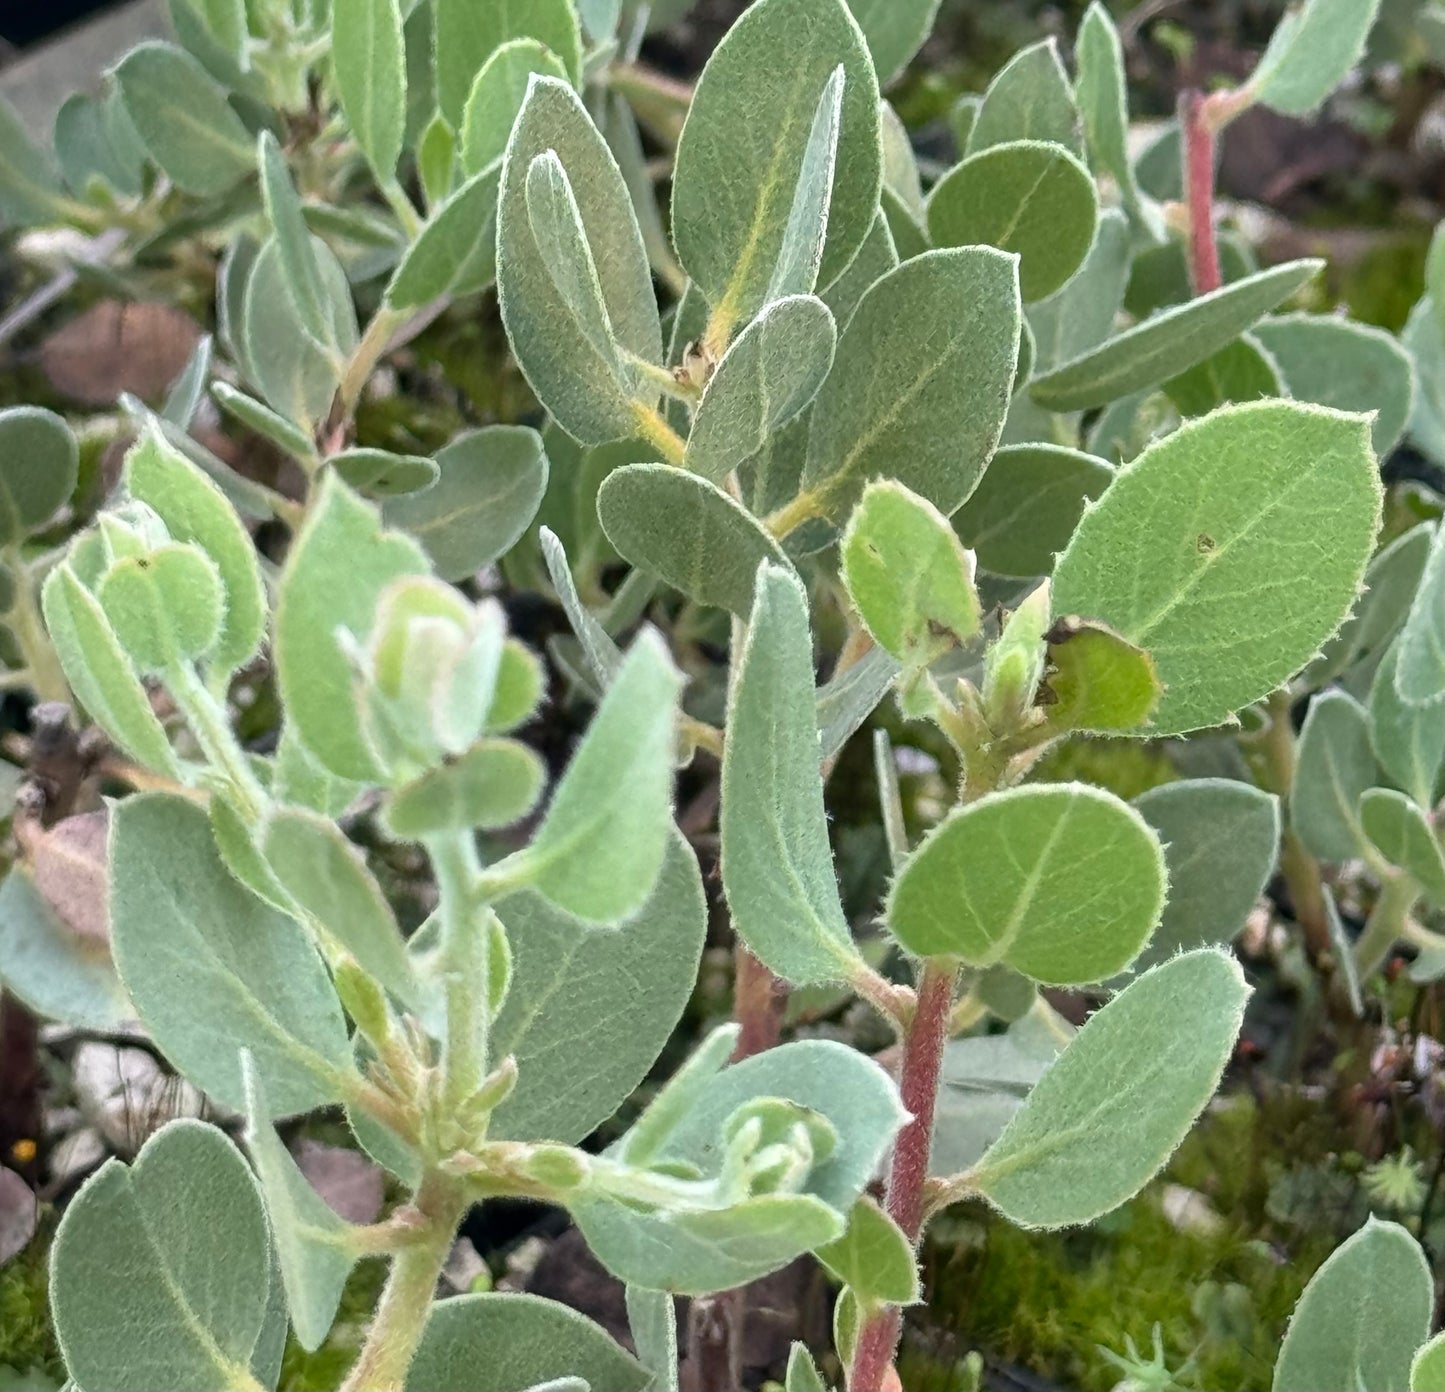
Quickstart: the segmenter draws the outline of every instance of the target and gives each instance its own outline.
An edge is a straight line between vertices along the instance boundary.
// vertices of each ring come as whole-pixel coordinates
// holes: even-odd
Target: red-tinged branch
[[[1208,98],[1201,91],[1190,89],[1181,94],[1179,106],[1183,143],[1183,178],[1189,230],[1188,245],[1191,280],[1196,295],[1206,294],[1221,287],[1222,281],[1214,218],[1216,143],[1216,126]]]
[[[735,954],[735,989],[734,1018],[741,1028],[732,1061],[738,1062],[771,1049],[779,1043],[787,994],[786,984],[739,942]]]
[[[951,964],[933,960],[925,964],[918,986],[916,1009],[905,1036],[899,1093],[910,1118],[895,1143],[888,1180],[886,1201],[888,1213],[917,1248],[924,1222],[930,1148],[944,1050],[947,1040],[957,971]],[[861,1328],[849,1380],[849,1392],[874,1392],[897,1383],[891,1369],[901,1327],[901,1311],[888,1305],[868,1316]]]

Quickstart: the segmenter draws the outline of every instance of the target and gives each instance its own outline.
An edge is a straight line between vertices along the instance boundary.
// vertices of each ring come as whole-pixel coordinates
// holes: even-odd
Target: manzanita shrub
[[[1258,267],[1242,238],[1215,235],[1213,153],[1230,120],[1255,102],[1308,118],[1357,61],[1376,11],[1368,0],[1313,0],[1288,16],[1243,86],[1185,100],[1179,124],[1133,159],[1119,36],[1102,4],[1087,10],[1067,67],[1055,41],[1027,46],[953,116],[958,162],[924,175],[884,88],[923,43],[937,0],[753,0],[686,95],[643,80],[633,60],[645,29],[687,8],[586,0],[172,0],[178,43],[144,44],[118,62],[107,94],[66,104],[51,161],[0,112],[0,206],[16,223],[117,229],[139,267],[192,240],[220,252],[217,324],[160,410],[122,402],[136,432],[113,497],[68,543],[46,527],[75,491],[77,445],[64,421],[31,408],[0,413],[0,532],[21,684],[74,702],[123,754],[132,792],[109,807],[109,953],[72,936],[23,864],[0,889],[0,975],[41,1014],[90,1030],[137,1018],[164,1058],[244,1129],[173,1121],[128,1164],[109,1160],[68,1205],[53,1248],[53,1319],[77,1389],[273,1389],[287,1337],[319,1347],[357,1261],[384,1258],[390,1271],[346,1389],[676,1389],[675,1298],[737,1289],[811,1252],[840,1285],[833,1350],[794,1348],[788,1392],[889,1387],[903,1309],[921,1299],[916,1253],[931,1217],[980,1202],[1028,1229],[1089,1224],[1143,1189],[1209,1103],[1233,1051],[1249,991],[1228,946],[1280,859],[1313,963],[1361,1009],[1362,986],[1398,939],[1418,946],[1421,979],[1445,973],[1445,942],[1411,918],[1421,901],[1445,910],[1445,859],[1433,827],[1445,755],[1445,544],[1433,524],[1383,524],[1378,458],[1403,436],[1445,463],[1445,249],[1404,342],[1341,318],[1290,310],[1320,262]],[[1442,1386],[1429,1271],[1408,1232],[1372,1223],[1311,1282],[1282,1347],[1275,1388]],[[470,430],[430,454],[357,443],[356,412],[386,358],[452,303],[495,286],[510,348],[547,421]],[[458,1225],[472,1205],[511,1195],[564,1208],[600,1262],[626,1283],[634,1352],[564,1305],[512,1293],[433,1298]],[[949,752],[958,796],[915,845],[905,824],[890,739],[873,736],[892,884],[861,931],[841,897],[823,792],[839,753],[885,703]],[[647,1078],[694,992],[708,909],[697,858],[673,819],[676,769],[720,762],[721,883],[740,950],[735,1023],[712,1030],[605,1150],[583,1146]],[[379,1224],[347,1224],[308,1185],[275,1127],[321,1108],[336,1111],[407,1195]],[[1136,799],[1035,775],[1060,740],[1093,735],[1157,740],[1202,770]],[[858,997],[898,1036],[896,1071],[832,1036],[777,1041],[776,997],[785,986]],[[293,459],[306,483],[299,500],[234,474],[190,434],[206,397]],[[409,936],[353,832],[424,853],[436,906]],[[596,711],[560,776],[524,737],[553,671]],[[575,631],[544,659],[507,631],[505,587],[552,589]],[[1380,886],[1365,936],[1349,944],[1320,865],[1364,858]],[[237,718],[272,674],[281,720],[265,753],[241,740]],[[1037,988],[1088,990],[1102,1005],[1075,1030]],[[670,157],[670,218],[661,215],[642,131]],[[290,531],[279,565],[252,538],[261,521]],[[1298,744],[1291,711],[1313,696]]]

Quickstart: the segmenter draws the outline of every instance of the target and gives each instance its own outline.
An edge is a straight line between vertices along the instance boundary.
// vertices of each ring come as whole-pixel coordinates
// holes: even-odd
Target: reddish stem
[[[1183,137],[1183,174],[1189,226],[1189,257],[1191,277],[1195,295],[1206,294],[1221,287],[1222,279],[1214,222],[1214,192],[1216,149],[1216,132],[1206,96],[1198,90],[1187,90],[1180,96],[1179,111]]]
[[[943,1055],[948,1036],[956,974],[953,966],[932,960],[925,964],[918,986],[916,1010],[905,1034],[899,1093],[910,1118],[895,1143],[887,1185],[887,1210],[916,1248],[922,1231],[931,1142]],[[861,1329],[849,1381],[850,1392],[874,1392],[896,1383],[891,1367],[901,1327],[901,1311],[888,1305],[867,1318]]]
[[[787,989],[785,983],[739,942],[736,948],[734,1018],[741,1028],[732,1061],[738,1062],[775,1047],[780,1041]]]

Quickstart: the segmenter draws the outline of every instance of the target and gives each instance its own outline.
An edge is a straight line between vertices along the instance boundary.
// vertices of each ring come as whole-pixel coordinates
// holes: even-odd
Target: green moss
[[[0,1368],[10,1368],[21,1374],[40,1370],[63,1381],[64,1372],[48,1311],[47,1276],[48,1234],[34,1240],[24,1252],[0,1268]]]
[[[362,1261],[354,1270],[344,1290],[334,1325],[328,1338],[315,1352],[307,1353],[292,1336],[288,1340],[279,1383],[279,1392],[328,1392],[341,1384],[359,1352],[385,1280],[387,1265],[378,1258]]]
[[[1337,1231],[1289,1231],[1268,1212],[1271,1187],[1284,1169],[1326,1159],[1330,1119],[1320,1109],[1282,1100],[1262,1115],[1249,1098],[1237,1098],[1211,1112],[1171,1163],[1164,1181],[1198,1191],[1218,1219],[1179,1226],[1164,1215],[1162,1181],[1091,1229],[1060,1233],[1027,1233],[980,1209],[962,1209],[935,1224],[925,1251],[925,1273],[932,1298],[907,1336],[899,1374],[911,1392],[949,1392],[963,1385],[960,1359],[972,1348],[1083,1392],[1107,1392],[1120,1376],[1099,1349],[1123,1350],[1128,1339],[1147,1349],[1157,1323],[1170,1368],[1190,1367],[1183,1386],[1208,1390],[1267,1386],[1284,1325],[1308,1277],[1343,1235]]]

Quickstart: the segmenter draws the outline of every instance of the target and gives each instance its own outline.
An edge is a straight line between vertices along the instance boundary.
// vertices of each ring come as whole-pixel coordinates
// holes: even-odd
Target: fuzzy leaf
[[[1291,826],[1310,853],[1327,861],[1341,862],[1360,856],[1364,844],[1358,809],[1361,796],[1379,781],[1375,756],[1371,745],[1369,719],[1363,708],[1344,691],[1328,691],[1311,703],[1301,732],[1290,799]]]
[[[1428,1337],[1434,1302],[1433,1278],[1420,1246],[1404,1227],[1372,1218],[1325,1261],[1308,1283],[1289,1322],[1274,1373],[1271,1392],[1317,1392],[1322,1387],[1403,1388],[1410,1381],[1412,1352]]]
[[[1410,1366],[1409,1392],[1445,1392],[1445,1333],[1440,1333],[1421,1346],[1416,1352]]]
[[[1382,459],[1397,443],[1410,417],[1415,391],[1414,369],[1410,358],[1392,335],[1370,325],[1326,315],[1293,314],[1262,320],[1251,333],[1276,362],[1292,398],[1345,410],[1376,413],[1372,428],[1373,448]]]
[[[941,0],[848,0],[849,6],[863,33],[880,82],[885,85],[898,77],[932,31]]]
[[[849,1216],[847,1229],[842,1238],[816,1251],[817,1260],[837,1279],[850,1289],[856,1299],[866,1307],[880,1304],[911,1305],[919,1299],[918,1269],[912,1245],[898,1225],[869,1198],[863,1197],[856,1202]]]
[[[1247,88],[1256,100],[1285,115],[1304,116],[1314,113],[1363,56],[1365,44],[1380,7],[1380,0],[1309,0],[1282,16]]]
[[[891,891],[887,914],[889,929],[909,951],[919,956],[949,955],[979,968],[1001,963],[1046,984],[1088,983],[1113,976],[1137,956],[1158,922],[1165,898],[1165,862],[1157,838],[1139,814],[1107,792],[1079,784],[1030,786],[996,794],[952,812],[905,863]]]
[[[168,43],[146,42],[129,51],[114,70],[129,115],[151,158],[180,190],[202,198],[221,194],[255,170],[254,144],[244,125],[226,100],[225,90],[185,51]]]
[[[487,873],[504,886],[531,887],[561,909],[588,922],[613,924],[637,911],[653,889],[662,864],[671,827],[672,759],[681,678],[658,634],[648,628],[634,641],[552,798],[536,836],[525,849],[498,863]]]
[[[825,816],[814,700],[812,647],[806,593],[791,572],[765,565],[757,573],[756,594],[745,643],[733,669],[723,765],[720,821],[723,882],[735,929],[750,949],[777,974],[798,986],[848,978],[861,962],[839,899]]]
[[[110,847],[112,938],[117,968],[139,1014],[162,1051],[179,1070],[225,1105],[239,1110],[246,1105],[238,1049],[250,1048],[279,1115],[289,1114],[339,1100],[343,1082],[352,1069],[342,1012],[320,957],[292,921],[263,904],[231,878],[215,850],[206,810],[182,796],[156,793],[129,797],[113,811]]]
[[[266,212],[271,223],[285,287],[290,301],[306,334],[318,344],[334,347],[334,325],[328,310],[327,292],[322,280],[321,264],[303,214],[301,202],[279,144],[271,131],[263,131],[258,142],[258,160]]]
[[[310,1184],[272,1126],[264,1088],[248,1052],[242,1062],[247,1091],[247,1141],[265,1202],[293,1329],[301,1347],[314,1352],[324,1340],[335,1317],[346,1281],[360,1254],[346,1245],[347,1225]]]
[[[843,334],[832,371],[815,401],[802,484],[819,499],[824,515],[841,523],[872,477],[894,478],[950,515],[971,493],[999,438],[1016,369],[1021,318],[1014,258],[985,247],[928,252],[882,277],[866,292]]]
[[[0,96],[0,215],[7,221],[21,226],[53,220],[64,191],[53,161],[32,139],[11,103]]]
[[[926,666],[943,650],[963,644],[978,632],[981,615],[972,575],[973,566],[945,517],[927,502],[897,483],[870,483],[851,518],[843,538],[840,555],[842,575],[852,601],[874,639],[905,666]]]
[[[1046,443],[1005,446],[995,452],[976,489],[952,520],[963,543],[976,553],[980,565],[996,574],[1026,579],[1051,573],[1057,554],[1065,549],[1089,500],[1099,497],[1114,477],[1114,469],[1104,461],[1077,450]]]
[[[1136,809],[1152,827],[1164,847],[1169,886],[1168,896],[1158,929],[1135,964],[1136,971],[1166,960],[1181,952],[1210,945],[1226,945],[1239,933],[1273,872],[1281,829],[1280,800],[1243,782],[1221,777],[1180,781],[1149,790],[1133,801]]]
[[[456,758],[398,789],[388,797],[385,807],[386,825],[393,836],[417,842],[444,830],[472,828],[495,829],[513,824],[534,809],[543,789],[546,771],[541,759],[528,747],[514,740],[484,739]]]
[[[748,321],[764,304],[784,250],[796,194],[823,94],[837,68],[843,69],[842,107],[837,140],[836,177],[827,209],[827,232],[816,283],[826,287],[845,269],[867,234],[877,208],[882,173],[877,82],[862,34],[842,0],[758,0],[736,21],[711,56],[699,79],[677,151],[672,200],[672,226],[678,257],[713,309],[715,321],[729,326]]]
[[[147,675],[164,672],[177,664],[191,662],[206,655],[219,636],[224,608],[224,595],[218,571],[205,554],[194,546],[167,544],[146,555],[122,558],[105,573],[95,592],[112,632],[139,672]]]
[[[1445,907],[1445,857],[1427,815],[1405,795],[1393,789],[1371,788],[1362,795],[1359,805],[1360,824],[1366,836],[1390,863],[1406,871],[1436,907]]]
[[[347,124],[379,181],[385,183],[393,177],[402,147],[406,121],[406,73],[401,10],[398,0],[332,0],[332,65],[338,95]]]
[[[362,641],[369,635],[380,593],[397,577],[427,575],[426,557],[412,539],[382,529],[379,516],[333,476],[326,477],[310,509],[307,521],[292,545],[281,580],[275,632],[275,658],[282,697],[291,726],[310,754],[336,776],[359,782],[375,781],[381,774],[363,730],[353,696],[353,667],[336,634],[341,627]]]
[[[965,154],[971,156],[998,145],[1016,141],[1046,141],[1063,146],[1076,156],[1083,156],[1080,112],[1058,54],[1057,40],[1051,38],[1022,48],[997,74],[988,87],[968,138]]]
[[[752,606],[754,581],[760,563],[788,566],[786,554],[750,513],[720,488],[700,477],[663,464],[631,464],[612,471],[597,494],[597,514],[609,541],[625,559],[683,592],[697,603],[720,606],[744,618]]]
[[[1369,698],[1370,740],[1380,767],[1426,811],[1433,809],[1436,800],[1435,791],[1445,759],[1445,703],[1411,706],[1401,701],[1394,681],[1399,649],[1392,647],[1376,671]]]
[[[1054,571],[1054,614],[1083,614],[1107,623],[1154,658],[1165,689],[1151,728],[1164,735],[1212,726],[1267,694],[1302,667],[1343,621],[1354,602],[1379,522],[1380,486],[1364,418],[1282,401],[1222,408],[1155,443],[1122,469],[1098,503],[1085,515]],[[1302,572],[1310,575],[1308,587],[1294,582]]]
[[[1285,386],[1273,357],[1260,345],[1253,332],[1242,336],[1199,363],[1163,384],[1163,391],[1180,415],[1186,418],[1203,415],[1224,404],[1292,395]]]
[[[39,407],[21,406],[0,411],[0,547],[17,544],[48,521],[74,492],[78,477],[78,445],[66,422],[52,412]]]
[[[435,0],[435,49],[437,99],[442,113],[455,130],[462,127],[466,104],[476,77],[487,61],[508,41],[524,38],[539,42],[561,58],[574,83],[582,77],[582,45],[579,25],[571,0],[491,0],[485,5],[471,0]]]
[[[498,1056],[514,1055],[520,1069],[516,1088],[492,1115],[488,1134],[495,1139],[578,1143],[614,1114],[653,1066],[690,999],[707,925],[707,909],[696,859],[679,833],[670,837],[660,876],[644,904],[614,931],[593,929],[530,891],[512,897],[501,909],[513,950],[512,985],[493,1027],[492,1044]]]
[[[984,244],[1018,254],[1020,290],[1025,303],[1041,300],[1057,291],[1080,267],[1093,243],[1098,213],[1096,188],[1084,165],[1067,148],[1045,140],[1013,140],[975,153],[949,171],[933,190],[928,201],[928,230],[935,246],[960,247]]]
[[[1033,1088],[1022,1107],[971,1172],[974,1188],[1020,1227],[1055,1228],[1083,1224],[1110,1212],[1136,1194],[1162,1167],[1214,1093],[1234,1047],[1249,990],[1238,965],[1222,951],[1206,948],[1180,956],[1139,976],[1091,1018]]]
[[[696,413],[688,440],[685,465],[713,483],[721,484],[728,474],[764,448],[770,436],[801,413],[817,395],[833,363],[837,337],[833,316],[822,302],[805,294],[770,302],[735,340],[710,378]]]
[[[1108,173],[1119,187],[1124,204],[1137,216],[1142,203],[1129,150],[1129,120],[1124,55],[1119,33],[1107,8],[1098,0],[1092,0],[1080,24],[1074,49],[1077,69],[1076,93],[1091,164]]]
[[[504,154],[510,132],[523,105],[533,73],[568,82],[566,67],[553,51],[534,38],[516,38],[498,47],[479,71],[468,95],[460,129],[462,171],[468,176],[475,176]]]
[[[1408,705],[1431,705],[1445,696],[1445,629],[1445,528],[1437,528],[1432,547],[1402,629],[1395,677],[1398,694]]]
[[[568,1382],[571,1374],[595,1389],[619,1392],[646,1392],[651,1375],[599,1325],[560,1303],[529,1294],[491,1293],[459,1296],[434,1304],[405,1384],[409,1392],[467,1392],[476,1385],[478,1368],[486,1368],[487,1386],[495,1392],[527,1392]]]
[[[412,535],[426,550],[438,575],[445,579],[460,582],[508,552],[531,525],[546,489],[549,465],[538,433],[521,426],[492,426],[458,435],[435,456],[440,477],[430,488],[387,502],[382,512],[385,522]]]
[[[1036,403],[1054,412],[1088,409],[1163,383],[1207,359],[1251,327],[1313,277],[1323,264],[1316,260],[1301,260],[1281,265],[1234,282],[1184,304],[1156,314],[1034,380],[1029,390]]]
[[[51,1299],[57,1332],[68,1370],[76,1384],[125,1392],[151,1392],[160,1386],[186,1392],[257,1385],[252,1365],[269,1333],[267,1317],[272,1274],[272,1255],[260,1193],[243,1159],[223,1132],[197,1121],[174,1121],[152,1136],[129,1167],[111,1158],[67,1205],[51,1254]]]
[[[1098,622],[1070,617],[1055,624],[1048,634],[1047,671],[1045,714],[1053,730],[1075,730],[1101,734],[1133,732],[1146,724],[1163,691],[1150,656]]]
[[[628,359],[655,365],[662,360],[661,336],[649,265],[627,186],[604,140],[571,87],[553,78],[534,77],[506,149],[499,200],[497,252],[501,311],[516,359],[536,394],[565,430],[583,443],[599,444],[636,434],[639,411],[650,408],[658,392],[638,377]]]
[[[402,259],[387,286],[385,300],[395,310],[419,308],[443,296],[457,298],[478,292],[490,285],[496,276],[496,214],[501,165],[496,161],[463,183],[432,215]]]

